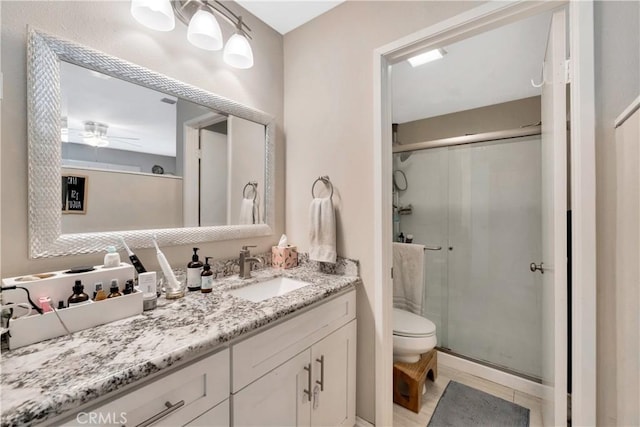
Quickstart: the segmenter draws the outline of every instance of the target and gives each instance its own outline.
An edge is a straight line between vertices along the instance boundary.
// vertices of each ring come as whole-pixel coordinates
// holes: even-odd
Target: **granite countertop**
[[[136,316],[77,332],[72,335],[53,339],[4,352],[0,363],[2,426],[35,424],[72,410],[81,405],[185,360],[199,356],[247,333],[358,284],[357,262],[345,260],[354,264],[355,268],[342,268],[342,275],[335,272],[320,272],[317,263],[307,262],[296,268],[287,270],[275,270],[270,268],[254,271],[251,279],[241,280],[237,275],[216,279],[212,293],[193,292],[178,300],[158,299],[158,308]],[[277,276],[295,278],[312,284],[282,296],[255,303],[229,295],[225,291]]]

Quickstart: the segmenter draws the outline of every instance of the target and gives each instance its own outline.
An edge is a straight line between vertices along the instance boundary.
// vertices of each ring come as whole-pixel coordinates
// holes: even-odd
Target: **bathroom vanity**
[[[88,424],[221,426],[244,425],[353,425],[355,421],[355,368],[356,338],[355,287],[360,281],[356,274],[347,275],[320,273],[314,263],[307,263],[295,269],[280,271],[267,268],[258,271],[248,280],[232,276],[217,280],[211,294],[189,293],[185,298],[171,301],[160,298],[157,310],[62,337],[24,347],[2,354],[2,425],[84,425]],[[304,287],[256,302],[231,294],[234,290],[281,276],[307,283]]]

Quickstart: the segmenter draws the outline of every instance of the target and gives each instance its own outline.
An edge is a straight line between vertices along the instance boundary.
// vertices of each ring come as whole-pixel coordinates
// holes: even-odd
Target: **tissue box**
[[[293,268],[298,266],[298,256],[297,247],[289,245],[284,248],[282,248],[275,246],[272,247],[272,267],[278,269],[286,269]]]

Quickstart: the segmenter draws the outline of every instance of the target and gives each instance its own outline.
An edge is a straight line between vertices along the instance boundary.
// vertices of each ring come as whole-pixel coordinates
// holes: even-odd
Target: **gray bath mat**
[[[445,426],[458,427],[489,426],[493,427],[502,426],[516,426],[529,427],[529,409],[481,391],[450,380],[427,427],[438,427]]]

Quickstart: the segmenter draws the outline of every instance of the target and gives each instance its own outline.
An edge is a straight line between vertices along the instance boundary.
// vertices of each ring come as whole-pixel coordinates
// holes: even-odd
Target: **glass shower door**
[[[449,148],[448,281],[448,325],[445,345],[455,353],[536,378],[541,378],[540,348],[541,344],[541,278],[529,272],[529,260],[541,258],[541,165],[540,136],[515,139],[509,142],[491,142]]]
[[[407,178],[407,189],[396,194],[399,207],[406,208],[411,205],[410,213],[405,209],[405,214],[399,216],[400,229],[405,236],[409,234],[413,235],[413,243],[424,245],[429,248],[424,255],[424,271],[425,279],[423,292],[422,315],[436,324],[438,345],[443,346],[446,340],[447,320],[447,287],[448,201],[448,148],[439,148],[412,152],[409,157],[394,156],[394,167],[404,172]],[[434,249],[440,247],[439,251]]]

